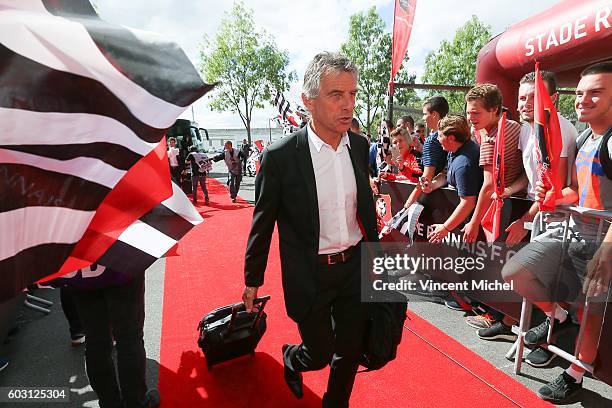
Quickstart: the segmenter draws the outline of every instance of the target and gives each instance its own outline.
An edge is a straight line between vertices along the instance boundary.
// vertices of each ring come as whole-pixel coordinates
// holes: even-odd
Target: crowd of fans
[[[423,140],[425,124],[417,123],[415,132],[414,120],[409,116],[402,117],[395,127],[388,121],[383,121],[378,130],[378,140],[371,144],[370,167],[372,189],[377,195],[380,180],[408,180],[417,184],[403,206],[407,209],[431,205],[426,198],[433,190],[448,186],[457,192],[459,203],[448,218],[430,227],[427,239],[433,243],[441,243],[452,230],[459,230],[465,243],[477,241],[485,213],[495,197],[493,168],[499,121],[504,110],[501,91],[494,84],[478,84],[468,91],[465,98],[467,116],[449,115],[449,104],[443,96],[428,98],[423,105],[423,120],[431,133]],[[550,326],[553,325],[553,342],[581,323],[587,326],[579,355],[581,361],[592,364],[595,357],[607,294],[603,285],[609,284],[612,230],[608,223],[597,231],[592,222],[573,216],[570,229],[578,249],[572,254],[572,244],[562,253],[562,222],[551,222],[545,231],[508,261],[502,270],[503,279],[513,283],[516,291],[532,302],[546,314],[546,320],[525,333],[525,343],[531,350],[525,361],[535,367],[547,367],[556,356],[545,347]],[[576,93],[575,105],[579,120],[590,127],[579,137],[574,124],[558,114],[563,143],[557,174],[563,193],[556,203],[612,211],[612,182],[601,169],[601,162],[609,159],[600,155],[612,152],[612,138],[606,147],[601,144],[612,128],[610,105],[612,101],[612,61],[592,65],[583,72]],[[504,125],[504,189],[499,199],[517,195],[535,201],[526,213],[507,227],[506,244],[511,247],[526,239],[529,231],[524,224],[534,220],[550,187],[539,182],[534,117],[535,73],[525,75],[520,81],[517,107],[522,124],[506,118]],[[466,323],[478,330],[477,335],[484,340],[517,340],[511,327],[516,321],[501,312],[467,297],[461,293],[419,290],[419,294],[447,297],[445,304],[452,309],[477,313],[466,317]],[[597,266],[604,279],[599,278],[597,291],[592,291],[601,298],[588,316],[582,316],[582,306],[577,306],[577,316],[572,317],[569,302],[552,302],[552,293],[559,293],[558,282],[576,281],[570,300],[580,303],[585,274],[592,276]],[[567,370],[539,390],[538,394],[541,398],[555,402],[566,401],[580,391],[585,368],[573,363]],[[549,72],[542,72],[544,85],[554,103],[558,97],[555,75]],[[560,259],[570,260],[559,266]],[[360,131],[354,124],[352,128],[354,132]],[[416,218],[421,211],[412,211]]]

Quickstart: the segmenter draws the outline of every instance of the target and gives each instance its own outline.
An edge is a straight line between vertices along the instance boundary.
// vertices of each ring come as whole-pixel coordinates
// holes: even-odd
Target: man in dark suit
[[[312,116],[309,124],[293,134],[278,141],[264,151],[256,180],[255,207],[245,258],[245,288],[243,297],[247,310],[251,309],[259,287],[263,284],[271,237],[276,222],[278,226],[283,284],[287,313],[298,325],[302,340],[300,345],[283,345],[285,380],[297,398],[303,397],[301,372],[321,369],[330,364],[331,368],[326,392],[323,398],[323,407],[347,407],[363,347],[362,341],[366,318],[366,305],[360,300],[360,242],[377,240],[375,210],[368,177],[368,143],[363,137],[348,131],[353,115],[358,76],[357,68],[350,60],[338,54],[322,53],[314,57],[305,72],[302,99]]]

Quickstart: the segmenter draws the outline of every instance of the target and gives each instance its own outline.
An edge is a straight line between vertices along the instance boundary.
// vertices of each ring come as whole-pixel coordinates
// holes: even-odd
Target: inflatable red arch
[[[581,70],[593,63],[612,58],[612,2],[608,0],[564,0],[547,10],[511,26],[503,33],[495,37],[480,50],[477,60],[476,83],[493,83],[499,87],[503,95],[504,104],[513,118],[518,119],[516,108],[517,104],[518,82],[524,74],[534,70],[534,64],[536,60],[540,62],[540,68],[554,72],[561,87],[572,87],[577,84]]]

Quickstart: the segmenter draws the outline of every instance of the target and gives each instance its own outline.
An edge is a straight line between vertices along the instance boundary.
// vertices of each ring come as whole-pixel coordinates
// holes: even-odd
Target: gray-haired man
[[[276,222],[278,227],[285,304],[288,314],[298,324],[302,344],[283,346],[285,380],[298,399],[303,396],[301,372],[319,370],[331,364],[327,390],[323,398],[323,407],[347,407],[363,347],[362,342],[365,325],[365,305],[360,302],[360,245],[362,241],[377,241],[377,234],[374,204],[368,178],[368,143],[365,138],[350,131],[357,88],[358,72],[354,64],[342,55],[322,52],[314,58],[305,72],[302,99],[312,116],[309,124],[293,134],[278,141],[264,151],[256,183],[255,210],[245,258],[245,287],[243,298],[248,310],[252,308],[258,289],[263,283],[272,232]]]

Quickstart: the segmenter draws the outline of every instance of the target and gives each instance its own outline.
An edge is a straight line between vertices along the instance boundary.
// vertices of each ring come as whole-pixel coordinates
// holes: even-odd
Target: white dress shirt
[[[336,151],[330,145],[322,141],[309,125],[307,129],[310,153],[312,160],[315,178],[319,212],[320,233],[318,254],[329,254],[342,251],[358,243],[363,237],[357,219],[357,189],[355,175],[349,153],[350,146],[349,135],[345,132]]]

